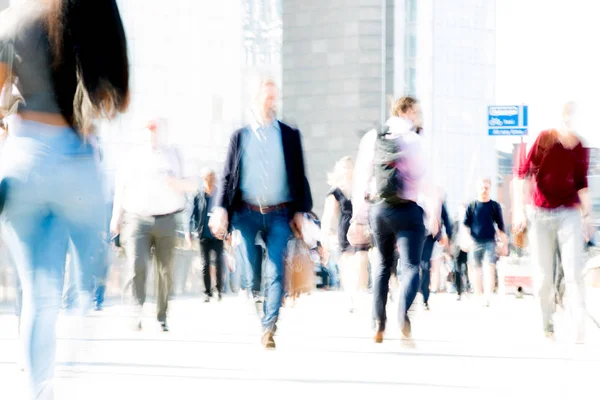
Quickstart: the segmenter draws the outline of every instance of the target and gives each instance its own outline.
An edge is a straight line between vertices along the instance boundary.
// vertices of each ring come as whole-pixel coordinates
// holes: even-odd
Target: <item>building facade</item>
[[[340,156],[355,155],[361,134],[386,120],[391,99],[404,95],[413,95],[420,99],[424,110],[424,140],[431,163],[430,175],[433,182],[445,190],[449,208],[453,214],[461,203],[475,197],[475,183],[479,178],[490,177],[496,187],[496,159],[495,140],[487,136],[487,105],[494,104],[495,70],[495,1],[460,0],[348,0],[343,2],[307,0],[284,0],[283,63],[284,115],[297,123],[304,134],[307,164],[314,191],[316,210],[321,210],[327,192],[326,173]]]

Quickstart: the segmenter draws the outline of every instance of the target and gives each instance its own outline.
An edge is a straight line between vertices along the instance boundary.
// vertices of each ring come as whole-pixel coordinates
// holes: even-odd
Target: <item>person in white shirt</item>
[[[399,301],[399,321],[404,339],[411,339],[411,325],[408,314],[418,290],[420,282],[419,271],[426,228],[426,222],[430,233],[434,236],[438,233],[440,226],[439,218],[427,217],[441,215],[435,210],[428,209],[428,205],[439,203],[434,201],[422,201],[436,195],[427,185],[425,157],[422,153],[421,136],[417,133],[421,126],[421,110],[419,102],[411,97],[402,97],[393,104],[391,112],[392,116],[386,123],[387,129],[386,140],[390,143],[395,141],[398,146],[393,153],[386,154],[395,157],[391,160],[381,160],[383,144],[378,137],[380,133],[374,130],[367,133],[361,141],[356,163],[353,184],[353,220],[348,233],[348,239],[352,245],[362,244],[368,241],[369,219],[375,246],[380,256],[380,265],[376,266],[374,285],[374,316],[376,328],[375,343],[382,343],[386,322],[386,308],[391,272],[396,266],[396,255],[398,251],[400,259],[402,280]],[[368,201],[369,189],[373,179],[376,180],[377,191],[373,208]],[[400,181],[395,188],[387,184]],[[391,178],[382,174],[394,172]]]
[[[157,264],[157,317],[163,331],[168,331],[167,319],[168,299],[172,284],[172,269],[173,251],[176,239],[176,215],[185,209],[185,192],[181,187],[183,183],[181,162],[177,151],[166,144],[166,123],[163,119],[148,124],[145,131],[149,136],[150,141],[131,155],[116,182],[111,231],[113,235],[121,233],[121,241],[125,249],[131,276],[127,287],[132,287],[134,301],[138,311],[136,318],[136,329],[141,329],[141,312],[146,296],[146,283],[147,271],[151,258],[151,248],[154,247]]]

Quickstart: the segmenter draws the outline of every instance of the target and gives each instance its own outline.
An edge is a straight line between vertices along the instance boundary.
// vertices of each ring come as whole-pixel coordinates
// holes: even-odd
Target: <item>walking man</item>
[[[300,132],[277,120],[276,109],[278,90],[274,82],[268,80],[261,83],[256,105],[252,111],[253,119],[251,124],[233,133],[229,146],[217,208],[213,212],[209,225],[216,238],[223,239],[233,227],[241,232],[253,274],[252,282],[253,296],[259,296],[261,284],[258,278],[262,265],[262,255],[255,244],[258,232],[262,234],[267,250],[266,276],[262,343],[265,348],[275,348],[274,334],[284,293],[284,263],[285,251],[292,232],[301,236],[302,213],[312,211],[312,196],[305,172]]]
[[[469,232],[473,242],[470,254],[471,260],[471,281],[474,285],[475,293],[479,296],[483,295],[484,306],[489,306],[489,302],[495,287],[496,239],[498,234],[503,242],[507,240],[504,231],[504,224],[500,205],[490,197],[491,179],[486,178],[479,181],[478,198],[467,207],[464,223]]]
[[[396,249],[399,253],[402,279],[399,298],[399,322],[404,339],[411,339],[411,324],[408,313],[418,291],[420,282],[419,272],[426,229],[425,223],[426,215],[430,234],[435,237],[439,230],[440,223],[438,217],[441,213],[434,210],[425,210],[418,202],[424,190],[425,159],[421,152],[421,137],[418,133],[421,129],[421,109],[418,101],[411,97],[402,97],[393,104],[390,117],[383,132],[369,131],[361,141],[355,171],[353,194],[354,216],[347,236],[352,245],[365,242],[369,232],[368,222],[369,218],[375,246],[380,256],[374,277],[374,315],[376,330],[374,339],[376,343],[382,343],[387,320],[386,313],[390,277],[396,265]],[[370,183],[374,177],[376,185],[376,196],[374,205],[370,211],[366,200]]]
[[[165,143],[166,122],[161,120],[148,124],[145,131],[149,135],[148,142],[137,151],[132,154],[116,184],[111,231],[113,235],[119,234],[123,228],[121,239],[125,249],[131,276],[126,287],[131,287],[136,310],[135,329],[141,329],[142,308],[146,298],[146,286],[147,270],[150,264],[152,246],[156,257],[157,303],[157,318],[163,331],[168,331],[167,319],[168,299],[172,284],[172,269],[173,253],[176,237],[176,215],[185,209],[185,194],[179,187],[182,182],[181,164],[177,151]]]

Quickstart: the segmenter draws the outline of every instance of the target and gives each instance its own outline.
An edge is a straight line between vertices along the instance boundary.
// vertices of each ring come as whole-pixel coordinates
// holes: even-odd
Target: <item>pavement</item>
[[[275,350],[267,351],[260,347],[260,327],[252,305],[240,296],[225,297],[222,302],[205,304],[199,298],[175,299],[171,304],[169,323],[171,332],[163,333],[152,316],[155,305],[147,304],[141,333],[131,330],[132,320],[125,306],[116,305],[94,313],[83,321],[76,317],[64,314],[59,317],[56,386],[56,400],[87,399],[198,399],[203,398],[286,399],[333,398],[341,396],[360,399],[417,396],[422,399],[447,396],[451,399],[598,398],[600,387],[597,383],[600,360],[600,330],[590,323],[586,345],[572,345],[565,338],[563,324],[557,323],[558,339],[552,343],[541,336],[536,304],[532,298],[517,299],[511,296],[497,296],[488,309],[472,298],[457,302],[454,295],[432,295],[430,312],[417,303],[412,312],[414,342],[402,342],[396,323],[396,303],[389,303],[389,324],[384,344],[373,344],[370,318],[371,298],[365,294],[353,315],[349,313],[347,298],[341,292],[315,292],[282,309]],[[19,347],[15,316],[0,313],[0,399],[23,399],[23,374],[18,366]]]

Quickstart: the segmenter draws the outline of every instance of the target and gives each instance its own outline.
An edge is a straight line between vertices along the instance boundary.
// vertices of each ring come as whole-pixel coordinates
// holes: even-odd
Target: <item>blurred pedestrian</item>
[[[23,292],[21,336],[24,347],[24,364],[30,399],[52,399],[56,340],[55,327],[60,305],[66,254],[71,239],[80,265],[81,282],[91,282],[97,266],[92,255],[101,244],[98,234],[102,229],[104,204],[100,172],[89,139],[93,133],[93,119],[105,116],[113,117],[127,109],[129,98],[129,66],[125,34],[116,2],[112,0],[56,0],[52,1],[26,1],[2,14],[0,25],[0,86],[16,84],[25,101],[18,106],[18,115],[10,126],[10,132],[0,160],[0,173],[5,201],[2,216],[4,239],[8,243],[18,270]],[[91,285],[82,286],[83,304],[91,303]],[[18,54],[19,63],[8,59],[11,53]],[[9,74],[16,76],[18,81],[6,81]]]
[[[263,233],[268,255],[264,310],[262,343],[265,348],[275,348],[274,334],[284,293],[285,253],[292,232],[301,237],[303,217],[302,213],[312,211],[312,198],[305,172],[300,132],[277,120],[276,109],[279,94],[277,86],[272,80],[261,81],[255,107],[252,111],[253,119],[250,125],[236,131],[231,138],[223,174],[222,187],[217,203],[220,207],[214,210],[210,223],[213,234],[222,240],[233,227],[241,232],[253,271],[253,289],[255,297],[259,295],[261,283],[257,278],[257,272],[262,268],[262,258],[255,245],[257,233]]]
[[[515,208],[513,212],[513,229],[517,232],[522,232],[526,227],[529,234],[530,252],[534,269],[535,293],[540,303],[543,330],[548,337],[554,337],[555,288],[555,258],[558,250],[561,260],[569,312],[576,342],[583,342],[585,337],[584,284],[582,273],[584,269],[584,245],[589,239],[589,229],[592,211],[588,186],[589,152],[584,146],[579,135],[577,110],[575,103],[567,103],[563,108],[562,123],[558,128],[545,130],[540,133],[518,171],[518,178],[515,189]],[[525,200],[526,196],[524,192],[526,178],[531,178],[533,203],[528,210],[528,219],[526,215]]]
[[[111,227],[111,233],[115,235],[119,234],[128,262],[129,275],[127,287],[131,287],[135,311],[134,329],[142,329],[142,312],[146,297],[146,288],[147,270],[151,264],[153,247],[156,260],[157,302],[156,317],[163,331],[168,331],[167,317],[169,298],[172,289],[173,257],[176,240],[177,215],[185,209],[185,191],[182,186],[186,184],[182,177],[182,167],[178,151],[167,143],[167,123],[163,118],[148,123],[144,130],[146,142],[136,151],[130,152],[117,178]]]

